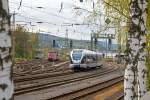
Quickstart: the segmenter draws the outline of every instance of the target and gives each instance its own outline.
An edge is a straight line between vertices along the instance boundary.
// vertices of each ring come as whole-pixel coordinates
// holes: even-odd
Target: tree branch
[[[109,3],[104,0],[103,2],[109,6],[110,6],[114,9],[119,13],[123,15],[125,17],[129,19],[130,18],[121,11]]]

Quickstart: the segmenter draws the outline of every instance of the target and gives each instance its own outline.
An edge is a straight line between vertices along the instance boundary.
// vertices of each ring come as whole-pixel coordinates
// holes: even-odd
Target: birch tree
[[[144,0],[126,0],[128,1],[120,0],[105,0],[106,8],[106,12],[108,12],[108,15],[114,15],[114,12],[118,12],[119,16],[121,15],[121,17],[124,16],[128,16],[128,12],[130,11],[130,14],[129,19],[126,20],[131,23],[128,25],[130,26],[129,31],[129,35],[127,49],[127,57],[128,55],[127,63],[127,67],[125,71],[125,79],[124,84],[125,90],[124,88],[125,94],[125,100],[139,99],[141,97],[145,94],[146,90],[146,69],[145,65],[146,47],[146,26],[147,11],[146,13],[147,6],[147,2]],[[130,8],[129,10],[127,5],[127,9],[125,9],[124,10],[126,4],[128,4]],[[130,1],[130,5],[126,2]],[[110,13],[111,11],[112,13],[112,14]],[[150,23],[150,22],[147,22],[148,23]]]
[[[131,0],[130,6],[131,14],[131,23],[129,31],[128,46],[127,45],[128,50],[127,53],[128,57],[127,62],[128,62],[127,66],[125,70],[124,88],[125,95],[124,98],[126,100],[136,100],[141,98],[146,92],[146,68],[145,64],[146,60],[146,27],[147,9],[147,0]],[[138,93],[136,92],[137,90],[138,92]]]
[[[111,24],[113,26],[115,26],[116,30],[115,35],[116,33],[116,38],[119,45],[118,48],[119,52],[124,52],[126,48],[127,39],[129,27],[128,28],[129,24],[128,22],[130,22],[129,11],[129,6],[130,0],[104,0],[104,4],[103,2],[105,8],[105,12],[107,16],[105,17],[108,17],[111,21],[110,25]]]
[[[13,99],[12,96],[13,92],[13,88],[12,73],[12,61],[11,54],[12,46],[11,41],[10,24],[10,19],[8,5],[8,0],[0,0],[0,100],[9,100]]]

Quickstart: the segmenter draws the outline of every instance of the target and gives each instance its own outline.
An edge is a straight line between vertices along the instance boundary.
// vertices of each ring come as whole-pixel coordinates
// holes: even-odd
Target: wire
[[[19,14],[17,15],[25,18],[30,19],[31,19],[35,21],[39,21],[39,19],[28,17],[24,16],[24,15]],[[77,30],[69,28],[66,29],[72,30],[73,33],[81,33],[88,34],[86,33],[77,31]],[[56,25],[57,26],[57,24],[52,23],[48,22],[45,22],[45,23],[53,25]],[[65,26],[63,25],[58,25],[59,26]],[[25,21],[24,20],[24,22],[25,22]],[[44,22],[44,21],[43,20],[43,22]],[[59,31],[59,33],[60,33],[60,32]]]
[[[67,24],[71,24],[69,25],[61,25],[55,24],[50,22],[42,21],[44,23],[45,23],[57,26],[72,26],[73,27],[75,25],[79,26],[80,25],[89,25],[87,26],[91,25],[93,24],[88,24],[82,23],[84,24],[74,23],[64,23]],[[38,21],[40,20],[34,17],[35,18],[31,17],[33,18],[29,17],[27,17],[23,15],[19,14],[19,16],[29,19],[35,20],[39,22],[42,22],[41,21],[42,20]],[[24,10],[23,12],[25,13]],[[24,20],[24,22],[25,22],[25,21]]]
[[[16,15],[29,19],[31,19],[35,21],[39,22],[43,23],[41,22],[53,25],[58,25],[56,24],[55,24],[51,22],[44,21],[40,19],[40,21],[38,18],[31,16],[32,17],[27,17],[24,15],[22,15],[18,13]],[[25,11],[21,11],[24,13],[27,15]],[[58,26],[60,26],[59,24]],[[44,18],[43,17],[43,19],[44,19]],[[24,22],[25,22],[25,21],[24,20]]]
[[[35,21],[39,21],[39,20],[35,18],[27,17],[23,15],[19,14],[16,15],[19,16],[20,16],[25,18],[34,20]],[[76,30],[74,29],[68,28],[66,29],[70,30],[74,30],[73,31],[75,30],[76,31],[75,32],[79,33],[83,33],[84,32],[80,32]],[[57,24],[54,24],[49,22],[45,22],[45,23],[53,25],[56,25],[57,27]],[[64,25],[60,25],[58,26],[62,26]],[[26,21],[21,21],[24,22]],[[21,22],[20,20],[19,22]],[[43,20],[43,22],[44,22],[44,21]]]
[[[39,21],[39,20],[34,19],[36,18],[27,17],[22,15],[18,15],[25,18],[34,20]],[[39,10],[28,6],[22,5],[24,7],[30,8],[39,12],[40,12],[42,11],[37,11]],[[57,24],[51,23],[52,22],[41,21],[47,23],[47,24],[56,25],[57,27]],[[70,21],[68,18],[65,18],[57,15],[53,15],[54,16],[61,18],[66,19]],[[83,24],[73,23],[70,25],[85,25],[87,24]],[[49,15],[51,15],[53,14],[52,13],[44,12],[45,13]],[[66,26],[64,25],[58,25],[59,26]],[[13,1],[12,3],[14,3]],[[41,12],[43,13],[43,11]],[[89,25],[88,23],[87,25]],[[15,2],[15,4],[16,4],[16,3]],[[77,31],[76,30],[76,32],[77,32]],[[80,31],[80,33],[81,33],[81,32]]]
[[[39,22],[41,22],[41,20],[35,18],[29,17],[23,16],[25,15],[17,14],[19,16],[29,19]],[[57,25],[57,24],[52,23],[50,22],[42,21],[42,22],[52,25]],[[58,25],[58,26],[62,26],[60,25]]]
[[[45,13],[45,14],[57,17],[63,19],[70,21],[70,20],[75,21],[77,21],[70,18],[66,18],[53,13],[48,12],[44,11],[40,11],[39,9],[36,9],[32,7],[24,5],[21,6],[32,9],[38,12]],[[12,3],[16,5],[18,5],[14,2],[10,1],[10,3]]]
[[[18,11],[20,9],[22,2],[22,0],[20,0],[20,4],[18,8]]]
[[[101,12],[95,12],[96,14],[105,16],[115,19],[122,20],[120,21],[127,22],[121,19],[123,18],[112,17],[114,16],[109,16]],[[79,7],[75,7],[75,9],[80,9],[86,11],[90,13],[93,13],[93,11],[90,11],[84,8]]]
[[[61,9],[60,7],[59,14],[62,10],[63,8],[63,2],[61,2]]]
[[[88,26],[92,24],[83,24],[73,23],[69,25],[61,25],[62,26],[67,26],[80,25],[88,25]],[[25,7],[30,8],[35,10],[34,8],[28,6],[22,5]],[[49,23],[51,22],[46,22],[46,23],[54,25],[55,25],[57,24]],[[98,24],[92,23],[93,24],[97,25],[98,27]],[[13,1],[12,3],[14,3]],[[16,4],[16,3],[15,2],[15,4]],[[36,10],[37,11],[37,8]],[[40,10],[40,12],[41,12],[41,11]],[[59,26],[60,26],[60,25],[59,25]]]
[[[89,26],[89,25],[96,25],[96,26],[99,26],[98,24],[93,23],[89,24],[88,23],[86,24],[86,23],[82,23],[82,24],[79,23],[64,23],[65,25],[61,24],[61,25],[55,24],[51,22],[44,21],[42,20],[42,22],[41,22],[41,19],[40,20],[35,17],[33,18],[33,17],[32,18],[31,17],[26,17],[26,16],[19,14],[21,16],[25,18],[32,19],[32,20],[35,20],[36,19],[36,21],[41,22],[41,23],[43,22],[48,24],[55,25],[55,26],[72,26],[73,27],[74,25],[79,26],[79,25],[88,25]],[[24,13],[27,13],[23,11]],[[43,19],[44,19],[44,18]]]

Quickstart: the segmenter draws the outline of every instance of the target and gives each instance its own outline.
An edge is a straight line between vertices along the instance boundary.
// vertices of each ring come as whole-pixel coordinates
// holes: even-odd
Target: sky
[[[79,7],[92,11],[93,4],[90,2],[86,2],[80,3],[79,0],[22,0],[21,6],[20,7],[20,2],[21,0],[9,0],[10,9],[10,13],[16,13],[15,16],[15,23],[18,24],[19,24],[25,27],[31,31],[40,31],[41,33],[45,33],[57,36],[63,37],[67,37],[68,36],[70,38],[82,40],[90,40],[90,35],[92,31],[97,31],[99,27],[98,27],[94,25],[73,25],[72,27],[72,24],[80,24],[87,23],[85,20],[85,16],[89,14],[89,12],[78,10],[79,12],[83,12],[81,16],[77,16],[77,10],[73,9],[76,7]],[[105,19],[102,16],[101,21],[102,19],[101,24],[105,24],[103,20]],[[111,31],[107,30],[106,33],[113,32],[111,29]],[[96,0],[94,0],[95,3]]]

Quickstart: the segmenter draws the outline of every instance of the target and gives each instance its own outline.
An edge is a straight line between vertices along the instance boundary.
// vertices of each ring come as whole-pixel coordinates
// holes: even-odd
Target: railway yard
[[[150,24],[150,0],[0,0],[0,100],[150,100]]]
[[[17,62],[14,67],[14,70],[13,74],[15,87],[14,100],[122,100],[123,98],[123,77],[124,71],[123,73],[124,68],[125,67],[121,66],[115,62],[109,61],[103,61],[101,67],[76,72],[72,71],[69,67],[69,61],[62,61],[50,62],[46,60],[35,59],[31,61],[27,61]]]

